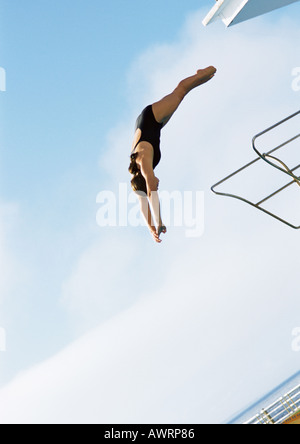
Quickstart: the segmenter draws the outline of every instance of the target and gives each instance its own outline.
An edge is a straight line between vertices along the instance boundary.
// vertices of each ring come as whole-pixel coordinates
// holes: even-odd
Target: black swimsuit
[[[154,150],[153,169],[158,165],[161,159],[160,142],[160,137],[161,131],[163,124],[158,123],[155,118],[152,107],[152,105],[148,105],[150,106],[146,107],[138,118],[136,124],[136,130],[139,129],[141,130],[141,137],[134,148],[132,152],[133,154],[139,143],[143,142],[147,142],[151,144]]]

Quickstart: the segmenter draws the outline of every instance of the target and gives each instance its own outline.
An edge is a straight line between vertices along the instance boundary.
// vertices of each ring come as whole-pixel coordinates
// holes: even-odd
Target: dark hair
[[[145,193],[146,196],[147,194],[147,187],[146,182],[141,172],[139,167],[136,162],[137,156],[138,158],[138,153],[135,153],[131,155],[131,162],[128,171],[134,176],[132,180],[131,181],[131,185],[134,192],[141,193],[139,192]]]

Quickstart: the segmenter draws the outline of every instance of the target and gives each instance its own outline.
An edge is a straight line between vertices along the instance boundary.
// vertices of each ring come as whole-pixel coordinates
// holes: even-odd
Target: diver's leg
[[[210,67],[202,70],[198,70],[197,74],[193,76],[187,78],[180,82],[176,89],[170,94],[165,97],[161,100],[153,104],[152,107],[155,118],[159,123],[163,123],[165,125],[171,118],[185,97],[190,91],[199,86],[209,81],[215,75],[216,71],[215,67]]]
[[[172,93],[168,95],[158,102],[157,102],[152,105],[153,113],[157,122],[161,123],[164,125],[166,125],[180,105],[184,97],[181,96],[177,88]]]

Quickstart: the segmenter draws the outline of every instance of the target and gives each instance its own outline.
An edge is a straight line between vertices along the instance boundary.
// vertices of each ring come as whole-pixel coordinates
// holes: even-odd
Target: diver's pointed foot
[[[198,80],[199,84],[198,82],[199,87],[200,85],[205,83],[212,79],[215,75],[217,71],[217,70],[215,67],[211,66],[210,67],[203,69],[197,71]]]

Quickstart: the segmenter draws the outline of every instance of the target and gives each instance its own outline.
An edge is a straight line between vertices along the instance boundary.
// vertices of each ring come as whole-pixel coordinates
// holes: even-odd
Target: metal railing
[[[279,159],[273,156],[274,153],[290,144],[292,142],[300,138],[300,133],[264,154],[260,153],[256,146],[256,140],[264,135],[297,116],[300,115],[300,109],[299,111],[284,119],[269,128],[258,134],[254,137],[252,143],[254,151],[258,154],[258,158],[247,164],[212,186],[211,190],[217,195],[234,198],[242,201],[256,208],[274,218],[294,229],[300,229],[300,225],[296,225],[286,220],[271,212],[261,205],[292,185],[296,183],[300,186],[300,178],[294,174],[300,167],[300,164],[291,169],[283,162]],[[238,195],[217,191],[215,189],[252,165],[261,160],[262,160],[292,178],[293,180],[256,203]],[[279,165],[275,163],[276,161]]]
[[[299,412],[300,412],[300,384],[292,390],[269,406],[264,409],[259,413],[252,418],[243,424],[249,425],[270,424],[282,424],[292,416]]]

